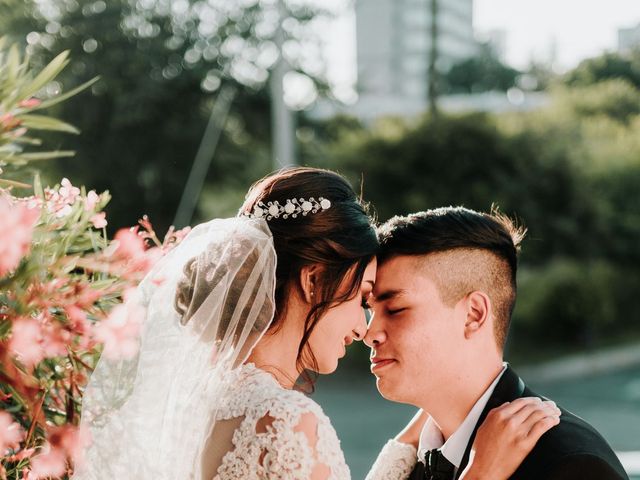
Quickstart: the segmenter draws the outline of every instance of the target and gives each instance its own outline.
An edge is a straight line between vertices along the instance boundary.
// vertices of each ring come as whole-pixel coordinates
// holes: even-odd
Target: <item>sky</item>
[[[506,61],[516,67],[526,67],[532,57],[538,59],[548,60],[555,49],[556,67],[563,71],[578,64],[580,60],[600,54],[605,50],[615,50],[617,46],[617,28],[637,26],[640,22],[640,0],[474,0],[474,28],[484,31],[496,28],[506,30],[507,36]]]
[[[631,27],[640,24],[640,0],[474,0],[474,28],[479,32],[502,28],[506,33],[506,62],[517,68],[526,67],[532,58],[539,60],[549,60],[554,52],[556,70],[564,71],[578,64],[582,59],[597,55],[606,50],[615,50],[617,46],[617,29],[623,27]],[[339,88],[349,89],[356,79],[355,16],[351,8],[343,8],[342,12],[327,31],[326,40],[326,54],[328,61],[328,77]],[[339,4],[339,0],[332,0],[332,4]]]

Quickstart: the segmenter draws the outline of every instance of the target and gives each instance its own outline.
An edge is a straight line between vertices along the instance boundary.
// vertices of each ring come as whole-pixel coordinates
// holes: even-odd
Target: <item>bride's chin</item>
[[[331,362],[327,362],[319,363],[317,369],[317,373],[324,375],[330,374],[335,372],[338,366],[338,359],[335,359],[335,360]]]
[[[318,373],[325,375],[331,374],[335,372],[337,368],[338,364],[337,362],[333,365],[318,369],[321,371]]]

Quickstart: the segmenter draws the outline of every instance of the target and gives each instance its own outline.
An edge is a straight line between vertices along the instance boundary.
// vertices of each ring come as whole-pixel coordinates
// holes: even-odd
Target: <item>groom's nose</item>
[[[376,316],[374,312],[369,323],[367,332],[364,337],[364,343],[371,348],[379,345],[385,341],[386,335],[384,331],[381,327],[380,322],[376,322]]]

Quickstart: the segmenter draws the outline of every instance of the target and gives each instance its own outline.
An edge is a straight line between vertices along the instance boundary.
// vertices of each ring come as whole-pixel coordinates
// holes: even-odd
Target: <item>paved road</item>
[[[394,435],[414,413],[413,407],[387,402],[376,393],[374,378],[367,374],[360,375],[345,371],[320,379],[314,399],[319,402],[330,417],[342,441],[342,445],[354,480],[363,479],[378,452],[387,439]],[[551,397],[564,407],[587,420],[599,430],[617,451],[640,450],[640,366],[606,374],[600,374],[568,381],[550,381],[531,383],[531,387],[539,393]]]

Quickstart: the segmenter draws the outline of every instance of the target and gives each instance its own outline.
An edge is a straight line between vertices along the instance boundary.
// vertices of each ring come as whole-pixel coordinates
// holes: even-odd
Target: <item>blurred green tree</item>
[[[506,91],[514,86],[521,72],[504,64],[495,54],[489,45],[483,45],[478,55],[462,61],[452,66],[447,73],[442,76],[442,87],[444,93],[474,93],[488,91]]]
[[[172,221],[196,151],[217,94],[226,84],[237,91],[213,164],[207,176],[208,185],[246,189],[247,184],[270,170],[270,111],[268,94],[265,90],[271,67],[280,55],[272,37],[280,20],[287,35],[283,53],[296,73],[310,79],[317,91],[326,88],[315,23],[330,14],[322,8],[312,8],[296,2],[287,2],[286,18],[281,18],[277,2],[237,1],[217,2],[152,0],[135,2],[124,0],[27,0],[5,9],[0,17],[0,29],[26,44],[34,63],[45,62],[54,52],[69,49],[73,60],[68,74],[47,88],[54,90],[99,75],[101,80],[81,102],[71,102],[61,107],[57,115],[83,128],[83,136],[68,142],[80,160],[58,161],[55,165],[74,181],[102,190],[109,189],[115,199],[108,209],[113,228],[133,223],[142,213],[148,213],[161,231]]]
[[[349,117],[338,117],[311,127],[304,137],[302,152],[307,162],[338,169],[349,176],[354,184],[363,184],[363,196],[374,204],[381,222],[392,216],[445,205],[461,205],[487,211],[496,202],[506,214],[520,218],[529,230],[522,254],[521,296],[515,314],[512,348],[524,353],[533,338],[543,341],[554,353],[567,348],[585,348],[640,333],[635,321],[640,309],[635,291],[640,284],[640,196],[636,190],[640,180],[640,114],[637,91],[630,83],[618,79],[582,87],[555,86],[551,91],[549,105],[536,111],[494,115],[480,114],[442,115],[437,122],[428,116],[417,119],[384,118],[369,126]]]
[[[600,56],[584,60],[577,67],[566,74],[563,81],[568,85],[573,86],[587,86],[604,80],[617,79],[623,79],[633,84],[636,88],[640,88],[640,49],[637,49],[625,55],[617,53],[606,53]]]

